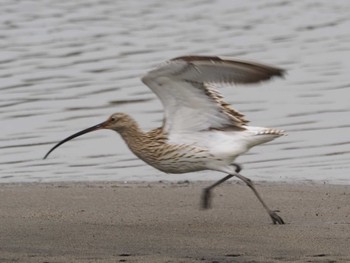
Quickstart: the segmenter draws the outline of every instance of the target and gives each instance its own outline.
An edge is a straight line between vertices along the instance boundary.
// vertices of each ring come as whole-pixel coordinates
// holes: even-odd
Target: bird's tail
[[[250,139],[249,146],[251,147],[268,142],[273,140],[280,136],[287,135],[284,130],[281,130],[273,128],[255,127],[251,126],[247,126],[247,131],[251,134]]]

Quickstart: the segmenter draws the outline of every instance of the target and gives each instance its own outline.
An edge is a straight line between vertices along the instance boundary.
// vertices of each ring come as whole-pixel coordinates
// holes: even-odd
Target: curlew
[[[241,166],[233,161],[254,146],[265,143],[284,135],[284,131],[270,128],[249,126],[247,120],[244,115],[225,102],[223,97],[216,89],[217,84],[236,84],[255,83],[269,79],[275,76],[283,76],[285,70],[267,65],[247,61],[233,60],[207,56],[183,56],[175,58],[163,63],[155,69],[148,72],[141,80],[160,98],[164,109],[164,117],[162,126],[147,132],[142,131],[134,119],[124,113],[114,113],[106,121],[76,133],[59,142],[45,155],[44,160],[55,149],[64,143],[74,138],[90,132],[102,129],[109,129],[118,132],[133,153],[142,160],[157,169],[166,173],[185,173],[206,170],[220,171],[227,174],[224,178],[204,189],[201,201],[203,209],[209,208],[211,203],[211,194],[213,189],[232,177],[240,178],[252,190],[271,218],[274,224],[284,224],[283,219],[277,214],[278,210],[271,210],[262,199],[251,180],[240,174]]]

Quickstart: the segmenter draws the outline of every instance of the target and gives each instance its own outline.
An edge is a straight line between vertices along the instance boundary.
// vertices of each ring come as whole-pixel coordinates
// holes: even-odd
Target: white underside
[[[239,155],[243,154],[253,147],[270,141],[282,135],[283,134],[264,134],[264,131],[268,130],[267,128],[247,126],[245,131],[209,131],[185,133],[180,133],[171,135],[168,142],[170,144],[185,144],[195,146],[207,150],[205,164],[201,163],[203,167],[193,167],[194,170],[203,170],[205,169],[221,171],[227,173],[233,172],[232,164]],[[194,160],[193,165],[197,166],[198,162]]]

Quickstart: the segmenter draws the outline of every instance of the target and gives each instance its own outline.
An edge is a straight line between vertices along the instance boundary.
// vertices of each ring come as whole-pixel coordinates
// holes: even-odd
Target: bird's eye
[[[111,122],[112,121],[115,121],[115,117],[110,117]]]

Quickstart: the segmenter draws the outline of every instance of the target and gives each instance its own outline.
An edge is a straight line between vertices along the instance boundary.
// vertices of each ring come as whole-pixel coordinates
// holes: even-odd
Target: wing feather
[[[245,129],[244,126],[248,121],[244,118],[244,115],[225,102],[221,94],[215,88],[213,84],[218,83],[254,83],[269,79],[275,76],[283,76],[285,70],[257,63],[235,60],[222,59],[218,57],[198,56],[185,56],[172,59],[162,64],[157,68],[147,73],[141,80],[160,98],[164,108],[164,119],[163,128],[166,133],[178,133],[192,131],[199,131],[211,129]]]

